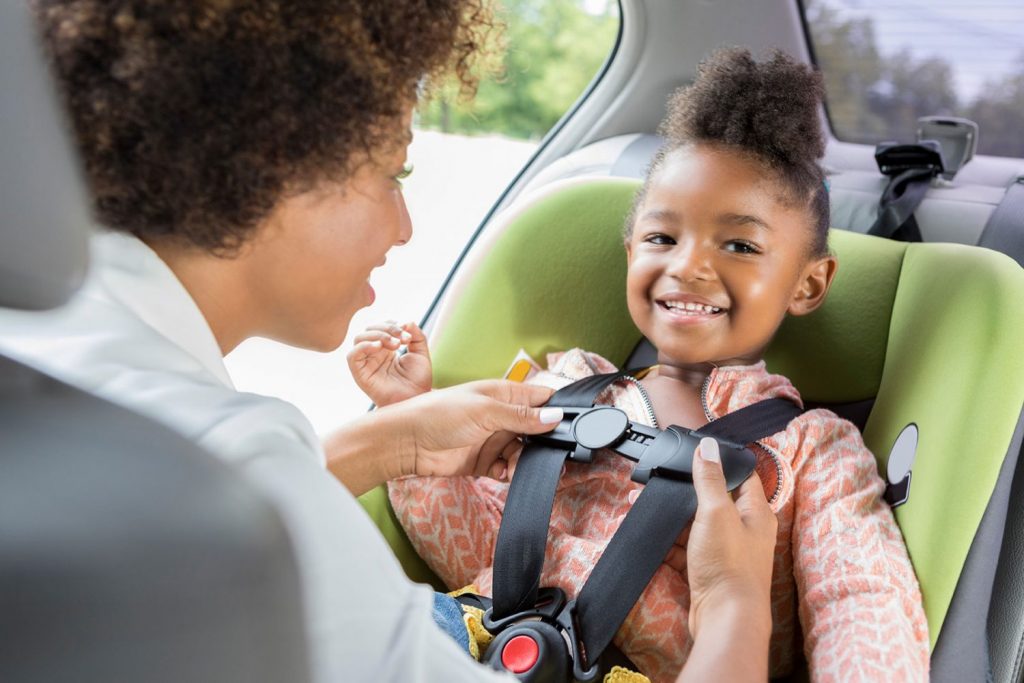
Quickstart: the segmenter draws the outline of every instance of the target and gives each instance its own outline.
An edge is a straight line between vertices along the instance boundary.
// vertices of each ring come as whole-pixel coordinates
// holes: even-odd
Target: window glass
[[[494,76],[484,79],[474,100],[466,101],[451,87],[443,87],[417,114],[408,158],[414,169],[402,186],[413,224],[413,239],[406,245],[391,249],[385,266],[375,271],[371,280],[376,292],[376,303],[355,315],[346,342],[333,354],[316,354],[260,339],[248,340],[226,358],[229,371],[238,389],[277,396],[298,405],[322,435],[367,409],[369,402],[351,380],[345,360],[353,336],[371,323],[391,319],[401,322],[417,321],[422,317],[474,230],[507,185],[534,153],[541,139],[584,91],[614,47],[620,22],[617,0],[505,0],[499,10],[505,28],[489,53]]]
[[[918,116],[947,115],[969,118],[979,125],[978,154],[1024,157],[1024,1],[1015,0],[807,0],[803,1],[816,59],[825,76],[827,107],[834,134],[841,140],[873,144],[885,140],[914,141]]]

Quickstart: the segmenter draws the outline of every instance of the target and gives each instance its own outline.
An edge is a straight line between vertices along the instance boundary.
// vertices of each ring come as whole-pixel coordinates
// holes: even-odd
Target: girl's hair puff
[[[658,132],[667,140],[653,161],[643,188],[636,198],[633,211],[626,223],[627,239],[632,230],[636,208],[641,204],[650,180],[670,152],[695,144],[716,145],[747,155],[762,164],[777,177],[784,192],[780,200],[792,205],[804,205],[811,214],[814,233],[811,248],[813,256],[826,254],[830,207],[824,172],[817,161],[824,155],[825,143],[819,115],[824,89],[821,73],[780,51],[773,51],[765,61],[757,62],[745,48],[727,48],[716,51],[699,65],[697,78],[691,85],[680,88],[670,97],[667,115]]]

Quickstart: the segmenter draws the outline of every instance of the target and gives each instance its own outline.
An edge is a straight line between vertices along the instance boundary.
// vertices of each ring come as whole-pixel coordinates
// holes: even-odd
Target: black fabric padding
[[[992,680],[992,654],[989,650],[988,627],[991,623],[990,610],[994,605],[998,611],[1004,609],[1003,600],[1011,600],[1020,606],[1021,596],[1018,582],[1016,596],[993,593],[998,565],[1002,564],[1011,575],[1003,578],[1019,582],[1022,556],[1020,546],[1002,550],[1010,557],[1000,557],[1010,500],[1020,453],[1023,422],[1019,423],[1004,460],[993,492],[971,546],[931,659],[931,681],[937,683]],[[1001,644],[999,669],[1004,670],[1006,662],[1005,646]],[[1014,619],[1020,629],[1020,611]],[[1010,681],[1009,677],[999,677],[996,681]],[[1013,511],[1019,522],[1020,509]],[[1021,631],[1017,630],[1018,644]]]
[[[1024,589],[1024,500],[1024,470],[1021,466],[1021,457],[1024,453],[1024,411],[1022,411],[1009,451],[1017,453],[1016,469],[1010,489],[1006,521],[988,616],[988,628],[994,680],[1000,683],[1019,683],[1024,677]]]
[[[0,356],[0,681],[63,683],[108,681],[262,683],[309,680],[301,586],[291,542],[277,512],[239,474],[167,428]]]
[[[1011,257],[1024,267],[1024,177],[1009,187],[1006,194],[987,222],[979,239],[979,246],[999,251]]]

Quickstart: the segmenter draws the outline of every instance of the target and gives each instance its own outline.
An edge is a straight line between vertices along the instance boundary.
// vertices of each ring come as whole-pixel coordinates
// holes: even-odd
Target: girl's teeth
[[[712,314],[720,312],[721,308],[689,302],[678,302],[670,301],[664,303],[666,308],[687,314]]]

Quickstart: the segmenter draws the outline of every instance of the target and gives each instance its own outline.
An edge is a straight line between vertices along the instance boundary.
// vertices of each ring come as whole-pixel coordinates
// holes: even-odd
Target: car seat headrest
[[[89,210],[87,195],[51,76],[42,53],[29,9],[22,2],[0,3],[0,89],[4,94],[0,99],[0,217],[0,306],[25,309],[48,309],[64,303],[83,281],[88,260]]]

